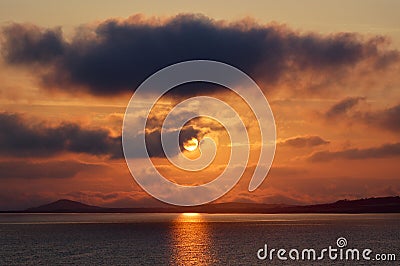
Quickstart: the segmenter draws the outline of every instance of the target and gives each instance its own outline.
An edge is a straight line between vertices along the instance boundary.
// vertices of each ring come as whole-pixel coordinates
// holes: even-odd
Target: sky
[[[275,158],[267,178],[255,192],[246,190],[260,152],[255,144],[250,150],[250,158],[243,176],[236,187],[217,202],[240,202],[305,204],[324,203],[344,199],[400,195],[400,141],[399,137],[400,121],[400,23],[398,19],[399,1],[323,1],[310,1],[295,1],[232,1],[228,4],[205,1],[198,3],[187,1],[151,2],[133,3],[129,1],[72,1],[57,3],[50,1],[1,1],[0,9],[0,210],[22,209],[64,198],[107,207],[145,207],[160,204],[139,187],[132,178],[122,153],[121,143],[122,123],[126,107],[135,89],[150,75],[166,66],[187,60],[202,59],[217,60],[239,68],[255,80],[268,100],[275,118],[277,133]],[[186,124],[181,131],[180,149],[187,156],[198,156],[198,150],[188,152],[183,146],[193,139],[200,140],[208,137],[214,139],[219,149],[211,166],[198,173],[190,173],[177,169],[168,162],[160,146],[160,126],[171,109],[180,102],[194,96],[211,96],[233,105],[246,125],[251,143],[257,143],[259,132],[249,108],[233,93],[224,87],[202,83],[179,86],[163,96],[151,112],[145,133],[150,156],[159,171],[178,184],[193,185],[207,183],[220,174],[229,157],[229,136],[225,128],[212,119],[195,119]],[[189,114],[204,107],[194,105],[183,112]],[[218,113],[218,107],[207,106],[210,112]],[[138,122],[145,117],[138,111],[135,116]],[[140,156],[132,159],[140,165]]]

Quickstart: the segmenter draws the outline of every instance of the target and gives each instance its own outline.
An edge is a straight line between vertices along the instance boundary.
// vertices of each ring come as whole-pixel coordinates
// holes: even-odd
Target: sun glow
[[[196,150],[198,146],[198,142],[199,143],[197,139],[193,137],[190,140],[186,141],[183,145],[184,149],[191,152],[192,151]]]

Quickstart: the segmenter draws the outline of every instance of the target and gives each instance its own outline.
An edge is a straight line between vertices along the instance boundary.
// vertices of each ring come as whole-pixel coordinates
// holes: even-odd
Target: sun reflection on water
[[[173,253],[171,259],[171,265],[212,265],[215,257],[211,249],[211,242],[209,225],[201,214],[197,213],[182,213],[173,221],[172,230],[171,230],[173,245]]]
[[[179,216],[181,216],[180,221],[187,222],[193,222],[197,220],[195,219],[189,219],[189,217],[198,217],[202,218],[200,214],[198,213],[183,213]],[[201,218],[200,221],[202,220]]]

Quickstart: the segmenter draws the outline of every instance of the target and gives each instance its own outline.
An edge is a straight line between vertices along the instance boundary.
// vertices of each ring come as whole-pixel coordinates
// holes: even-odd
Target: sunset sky
[[[206,59],[224,62],[241,69],[254,79],[267,97],[275,118],[277,133],[275,158],[268,177],[255,192],[246,190],[259,153],[253,146],[245,174],[236,187],[217,201],[300,204],[324,203],[346,198],[351,199],[378,196],[400,195],[400,38],[399,1],[301,1],[232,1],[228,4],[212,1],[179,1],[135,3],[131,1],[67,1],[60,3],[52,1],[7,1],[0,1],[0,210],[22,209],[64,198],[101,206],[124,207],[145,207],[159,204],[137,185],[130,174],[121,149],[122,123],[125,109],[135,89],[150,75],[166,66],[187,60]],[[229,138],[223,127],[211,119],[192,120],[181,132],[184,139],[211,137],[216,140],[219,150],[212,166],[197,174],[176,169],[166,161],[159,145],[160,124],[174,105],[192,96],[207,95],[223,100],[236,108],[246,125],[252,144],[257,142],[258,131],[248,107],[225,88],[200,83],[180,86],[165,95],[151,114],[146,133],[150,155],[157,168],[176,183],[190,185],[208,182],[218,175],[226,164]],[[138,112],[137,119],[143,119]]]

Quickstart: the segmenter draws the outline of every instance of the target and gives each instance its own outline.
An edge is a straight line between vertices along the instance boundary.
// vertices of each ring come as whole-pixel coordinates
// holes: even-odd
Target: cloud
[[[345,71],[365,61],[377,67],[387,66],[398,60],[399,51],[387,49],[387,40],[380,36],[367,39],[353,33],[342,33],[327,35],[320,35],[313,33],[299,33],[281,25],[262,25],[244,20],[235,22],[217,21],[202,15],[185,14],[172,17],[163,21],[159,19],[145,19],[139,15],[123,20],[109,19],[95,26],[82,26],[72,38],[68,40],[63,36],[60,29],[50,29],[24,24],[12,24],[3,29],[2,55],[8,64],[28,66],[34,64],[43,66],[41,77],[43,83],[52,88],[57,87],[68,90],[75,90],[79,87],[97,95],[112,95],[123,92],[130,92],[155,71],[171,64],[187,60],[204,59],[221,61],[235,66],[245,71],[258,81],[267,82],[271,84],[287,79],[288,72],[294,78],[296,72],[309,70],[318,72],[327,71],[331,74],[335,71]],[[193,92],[193,90],[181,90],[180,93]],[[194,92],[204,90],[200,85]]]
[[[118,158],[122,156],[121,143],[120,137],[114,137],[110,136],[108,131],[104,129],[85,129],[76,124],[70,123],[64,123],[57,126],[51,126],[41,123],[31,126],[26,123],[20,115],[8,113],[0,113],[0,154],[8,156],[25,157],[31,156],[46,157],[65,152],[83,153],[100,156],[103,155]]]
[[[168,153],[174,155],[178,154],[180,150],[183,151],[183,143],[190,139],[194,137],[198,139],[201,139],[205,132],[199,129],[197,129],[192,126],[186,126],[180,130],[176,129],[175,132],[179,130],[179,147],[174,146],[175,140],[171,138],[173,135],[171,131],[166,133],[166,142],[164,148],[172,152]],[[161,141],[161,128],[146,134],[146,145],[147,151],[150,157],[166,157]]]
[[[361,149],[356,148],[352,149],[347,149],[339,151],[322,151],[316,152],[309,156],[308,160],[315,162],[321,162],[334,160],[339,159],[353,160],[366,159],[388,158],[392,157],[396,157],[400,156],[400,143],[394,143],[390,144],[385,144],[381,146],[369,148]]]
[[[112,159],[117,159],[123,157],[122,151],[121,136],[112,137],[108,130],[100,128],[92,129],[86,129],[77,124],[65,122],[55,126],[48,125],[44,122],[28,124],[21,115],[12,113],[0,113],[0,155],[19,157],[48,157],[65,152],[81,153],[98,156],[106,156]],[[165,149],[171,150],[170,154],[177,154],[179,150],[183,150],[183,143],[193,137],[200,139],[204,136],[208,129],[198,129],[190,125],[180,129],[175,129],[174,132],[179,131],[179,146],[175,147],[171,132],[166,132],[167,140]],[[146,147],[150,157],[166,157],[161,142],[161,128],[156,128],[146,133]],[[136,135],[131,142],[135,151],[135,145],[140,142],[142,136]],[[147,154],[137,154],[127,155],[134,158],[147,156]]]
[[[61,161],[39,162],[17,161],[2,161],[0,164],[0,178],[22,178],[26,179],[47,178],[58,178],[56,179],[70,178],[74,176],[79,172],[84,171],[90,171],[97,168],[101,168],[106,166],[93,164],[88,164],[75,161]]]
[[[168,151],[168,154],[173,156],[184,150],[183,145],[186,141],[192,138],[202,139],[207,130],[194,128],[193,126],[186,126],[181,129],[174,129],[173,131],[165,132],[166,136],[165,138],[166,140],[163,147],[161,140],[161,128],[157,128],[157,129],[150,132],[146,132],[146,144],[147,154],[143,154],[138,151],[142,150],[136,148],[139,142],[141,143],[143,135],[138,135],[131,138],[129,142],[126,143],[126,145],[131,145],[128,153],[128,149],[125,149],[125,156],[132,158],[141,158],[149,156],[150,157],[155,157],[162,158],[166,157],[165,151]],[[179,146],[175,145],[176,141],[174,137],[176,133],[179,133]]]
[[[277,195],[265,196],[261,201],[261,202],[269,204],[279,204],[298,205],[303,205],[307,204],[305,202],[294,198],[289,196],[287,196],[280,194],[275,194]]]
[[[356,116],[359,116],[364,123],[385,129],[398,133],[400,130],[400,104],[388,108],[373,112],[368,112],[363,114],[359,114]]]
[[[48,63],[64,53],[66,46],[66,44],[63,39],[61,28],[51,29],[42,29],[35,25],[21,24],[14,24],[11,26],[3,28],[3,35],[6,36],[3,45],[7,48],[3,50],[3,57],[10,63],[15,64],[36,63],[43,64]]]
[[[336,118],[338,117],[343,118],[345,114],[345,116],[353,121],[360,122],[369,126],[390,131],[397,133],[400,129],[400,104],[395,105],[384,109],[371,111],[354,110],[354,107],[361,101],[366,99],[363,97],[354,97],[352,98],[347,98],[332,106],[325,114],[325,118]]]
[[[159,207],[166,206],[165,204],[149,196],[145,192],[139,191],[128,191],[130,192],[122,191],[99,192],[95,191],[74,191],[63,194],[59,197],[67,198],[73,200],[79,201],[84,203],[104,207],[125,207],[129,208],[140,207]]]
[[[358,104],[360,101],[366,99],[363,97],[351,97],[344,99],[339,102],[331,107],[326,113],[325,115],[329,118],[330,118],[345,114],[348,111]]]
[[[325,140],[318,136],[299,136],[301,137],[296,137],[287,139],[281,142],[282,145],[298,148],[310,147],[328,144],[330,143],[329,141]]]

